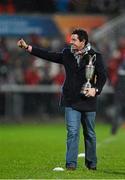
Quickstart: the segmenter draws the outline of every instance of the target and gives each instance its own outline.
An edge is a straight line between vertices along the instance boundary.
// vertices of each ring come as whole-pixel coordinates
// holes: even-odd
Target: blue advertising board
[[[57,27],[53,20],[50,16],[27,16],[9,15],[1,15],[0,18],[0,34],[1,36],[5,36],[9,35],[10,36],[27,35],[32,34],[36,34],[49,37],[54,37],[60,35],[59,29]]]

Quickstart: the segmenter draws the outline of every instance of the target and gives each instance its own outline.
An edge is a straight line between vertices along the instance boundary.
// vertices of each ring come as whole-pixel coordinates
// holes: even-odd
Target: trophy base
[[[81,95],[85,95],[87,91],[87,89],[86,91],[84,87],[82,87],[80,93]]]

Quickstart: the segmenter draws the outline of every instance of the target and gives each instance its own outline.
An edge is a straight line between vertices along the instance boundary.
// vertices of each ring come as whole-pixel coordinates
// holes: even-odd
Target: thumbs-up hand
[[[17,46],[22,48],[27,49],[28,47],[27,43],[22,39],[21,39],[17,42]]]

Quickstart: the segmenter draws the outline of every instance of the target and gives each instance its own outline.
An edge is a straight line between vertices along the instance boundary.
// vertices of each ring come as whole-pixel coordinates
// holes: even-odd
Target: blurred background
[[[24,38],[28,44],[39,46],[54,51],[60,51],[64,47],[68,46],[70,39],[70,34],[74,28],[84,28],[88,32],[90,41],[94,47],[103,54],[103,58],[107,68],[108,75],[108,79],[103,92],[99,98],[98,107],[98,112],[97,121],[101,122],[110,123],[112,128],[110,133],[115,134],[119,125],[124,127],[124,115],[125,109],[124,105],[125,99],[125,13],[125,0],[48,0],[44,1],[40,0],[0,0],[0,122],[3,123],[44,122],[60,122],[64,117],[63,109],[58,106],[59,99],[62,85],[65,78],[63,66],[51,63],[30,55],[16,46],[17,41],[21,38]]]

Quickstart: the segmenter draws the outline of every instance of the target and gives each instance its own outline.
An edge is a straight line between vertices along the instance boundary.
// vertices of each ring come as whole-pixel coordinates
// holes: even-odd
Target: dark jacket
[[[84,97],[86,96],[80,94],[80,91],[83,84],[87,81],[85,77],[85,65],[88,64],[88,55],[86,55],[82,58],[79,67],[76,60],[68,47],[61,52],[49,52],[43,49],[32,47],[32,51],[31,54],[49,61],[61,64],[63,64],[65,68],[66,78],[62,88],[61,103],[61,105],[69,107],[72,107],[77,110],[82,111],[96,111],[96,102],[97,96],[93,97]],[[100,53],[98,53],[91,49],[89,52],[89,55],[93,55],[96,53],[95,69],[95,73],[94,76],[95,78],[95,74],[97,77],[95,82],[94,78],[91,81],[91,84],[99,90],[97,94],[98,95],[100,94],[104,85],[106,81],[106,71],[102,61],[102,57]]]

